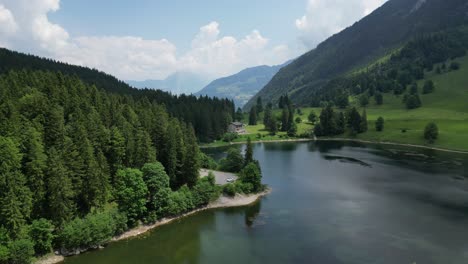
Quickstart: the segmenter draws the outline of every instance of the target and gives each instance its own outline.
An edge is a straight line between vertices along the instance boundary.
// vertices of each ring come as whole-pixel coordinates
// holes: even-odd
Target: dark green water
[[[159,228],[142,237],[112,244],[105,249],[66,259],[66,264],[97,263],[103,264],[122,263],[309,263],[327,264],[382,263],[395,264],[468,263],[468,155],[445,154],[440,152],[334,142],[316,143],[276,143],[255,145],[254,154],[261,164],[265,182],[273,188],[273,192],[254,206],[206,211]],[[209,149],[209,153],[217,157],[223,156],[223,149]]]

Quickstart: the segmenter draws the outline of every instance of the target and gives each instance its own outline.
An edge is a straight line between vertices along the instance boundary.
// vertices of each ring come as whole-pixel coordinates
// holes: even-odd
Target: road
[[[233,178],[231,179],[237,180],[237,178],[239,177],[232,173],[218,171],[203,169],[201,169],[200,172],[200,177],[206,177],[210,171],[213,172],[213,173],[215,177],[215,183],[218,185],[223,185],[228,183],[227,180],[229,178]]]

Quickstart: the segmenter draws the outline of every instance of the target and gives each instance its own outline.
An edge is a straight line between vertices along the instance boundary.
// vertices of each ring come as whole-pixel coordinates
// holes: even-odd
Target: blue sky
[[[206,81],[233,74],[247,67],[281,64],[306,52],[330,36],[351,25],[383,4],[386,0],[241,0],[234,1],[218,0],[181,1],[143,0],[136,1],[110,0],[0,0],[0,46],[51,58],[70,63],[96,68],[114,75],[123,80],[163,79],[176,72],[189,72],[197,75]]]
[[[181,52],[187,51],[190,47],[190,42],[198,32],[200,27],[214,21],[218,22],[222,31],[229,35],[240,38],[248,34],[254,29],[258,30],[274,44],[278,45],[285,42],[295,43],[297,36],[297,31],[294,23],[295,19],[303,15],[308,0],[285,1],[281,0],[239,0],[235,1],[219,0],[184,1],[180,0],[165,1],[157,0],[144,0],[132,1],[117,0],[113,1],[107,0],[100,1],[90,0],[62,0],[60,4],[60,10],[50,15],[50,20],[61,25],[73,35],[116,35],[120,36],[133,35],[140,36],[147,39],[158,39],[165,38],[177,45]]]

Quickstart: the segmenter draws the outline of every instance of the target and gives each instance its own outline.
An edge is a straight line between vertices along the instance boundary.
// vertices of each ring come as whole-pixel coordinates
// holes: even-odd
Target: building
[[[228,132],[233,133],[242,134],[246,134],[245,125],[243,123],[239,122],[233,122],[229,125],[228,130]]]

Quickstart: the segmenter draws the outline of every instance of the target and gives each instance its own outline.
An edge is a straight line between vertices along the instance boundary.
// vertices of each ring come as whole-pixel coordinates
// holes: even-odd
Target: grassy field
[[[354,137],[345,134],[337,137],[353,138],[360,140],[393,142],[397,143],[423,145],[433,147],[457,150],[468,150],[468,56],[455,60],[461,64],[461,70],[437,74],[433,72],[426,73],[426,78],[418,83],[421,91],[425,81],[429,79],[434,81],[436,88],[433,94],[421,95],[422,107],[414,110],[407,110],[402,102],[402,97],[389,94],[384,94],[384,105],[377,106],[372,98],[367,110],[369,125],[369,131]],[[248,136],[255,141],[259,140],[266,141],[288,139],[286,133],[280,132],[272,137],[264,128],[262,123],[255,126],[247,126],[248,135],[242,135],[233,142],[245,142]],[[423,130],[427,123],[433,121],[439,126],[439,139],[433,144],[428,144],[423,137]],[[298,125],[298,135],[313,130],[313,125],[307,122],[307,116],[312,111],[319,115],[321,108],[301,108],[303,116],[295,115],[302,118],[303,122]],[[380,115],[385,119],[385,127],[383,132],[375,132],[375,121]],[[207,146],[221,146],[229,143],[218,141]],[[274,110],[277,116],[281,115],[280,110]],[[261,114],[259,120],[263,120]],[[352,102],[357,101],[352,98]],[[247,114],[244,119],[247,120]]]

